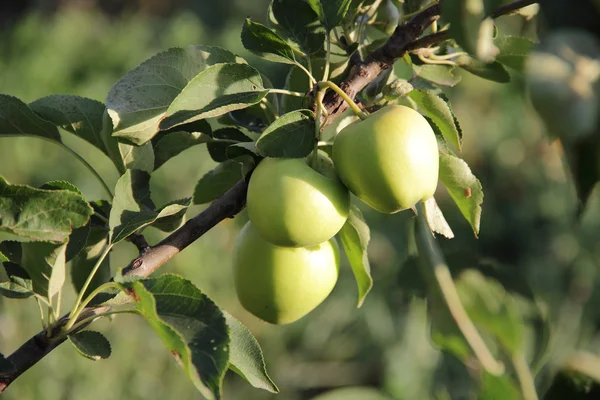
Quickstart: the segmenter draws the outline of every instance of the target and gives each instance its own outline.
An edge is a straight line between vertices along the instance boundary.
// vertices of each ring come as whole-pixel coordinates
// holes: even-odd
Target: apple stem
[[[352,110],[361,120],[365,120],[368,116],[364,111],[362,111],[356,103],[338,86],[334,83],[330,81],[322,81],[317,84],[319,89],[325,89],[329,88],[336,92],[349,106]]]

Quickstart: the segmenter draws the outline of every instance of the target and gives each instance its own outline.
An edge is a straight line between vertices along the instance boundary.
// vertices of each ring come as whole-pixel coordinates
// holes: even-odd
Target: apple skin
[[[306,247],[283,247],[277,246],[263,239],[251,222],[248,222],[241,231],[235,244],[233,256],[233,272],[235,288],[240,302],[245,309],[260,319],[273,324],[286,324],[296,321],[317,307],[332,291],[337,281],[339,269],[339,251],[337,243],[333,238],[318,245]]]
[[[247,206],[249,218],[263,237],[272,243],[281,246],[307,246],[319,244],[331,238],[341,229],[348,217],[350,202],[350,194],[337,176],[331,160],[320,151],[315,166],[319,172],[312,168],[302,159],[267,158],[261,161],[250,178],[247,197]]]
[[[351,192],[374,209],[386,214],[390,214],[413,207],[417,202],[426,200],[432,196],[437,188],[439,168],[439,152],[435,135],[427,120],[416,111],[406,106],[389,105],[373,113],[365,120],[356,122],[346,127],[336,136],[333,146],[333,159],[337,173]]]

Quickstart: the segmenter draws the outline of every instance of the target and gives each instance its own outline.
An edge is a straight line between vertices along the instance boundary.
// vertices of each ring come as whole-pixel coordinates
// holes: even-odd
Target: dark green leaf
[[[76,291],[79,293],[99,258],[108,244],[108,231],[106,227],[96,226],[90,227],[90,235],[86,244],[78,256],[73,259],[71,266],[71,281]],[[105,257],[94,276],[90,282],[85,294],[88,295],[99,286],[109,281],[111,277],[110,257]]]
[[[361,306],[373,285],[367,251],[368,244],[370,240],[370,231],[360,211],[356,206],[352,205],[348,219],[340,231],[339,236],[358,285],[358,300],[357,307]]]
[[[213,134],[213,138],[217,140],[223,140],[223,142],[219,142],[217,141],[208,143],[207,146],[208,151],[212,159],[217,162],[222,162],[228,160],[227,152],[227,148],[235,142],[252,142],[252,139],[247,136],[239,130],[234,128],[223,128],[216,130]]]
[[[296,62],[293,49],[289,44],[274,31],[267,27],[259,23],[253,21],[247,18],[242,29],[241,38],[243,46],[248,50],[270,61],[295,64]]]
[[[496,58],[497,61],[520,72],[522,72],[524,68],[526,59],[535,43],[528,38],[517,36],[502,36],[495,39],[495,45],[499,48],[499,53]]]
[[[174,275],[164,275],[158,278],[123,283],[135,303],[137,309],[159,336],[164,344],[178,361],[202,395],[210,399],[219,399],[221,395],[221,385],[228,366],[229,352],[229,341],[227,324],[220,309],[206,296],[189,281]]]
[[[60,135],[56,127],[52,124],[38,117],[27,105],[17,98],[8,95],[0,94],[0,136],[17,136],[21,135],[36,136],[50,139],[60,143],[61,139]]]
[[[161,167],[164,163],[191,147],[200,144],[205,143],[210,140],[210,136],[203,133],[190,133],[182,131],[175,131],[177,132],[168,133],[163,135],[162,133],[158,135],[152,140],[154,148],[154,169]]]
[[[483,193],[482,186],[478,179],[474,176],[466,162],[456,156],[440,153],[440,167],[439,178],[458,207],[465,218],[471,226],[476,236],[478,235],[481,215],[481,205],[483,201]]]
[[[502,64],[496,61],[488,64],[468,56],[461,56],[456,59],[456,63],[462,68],[471,73],[482,78],[496,82],[503,83],[510,82],[510,76]]]
[[[80,227],[85,225],[93,211],[89,205],[82,196],[69,190],[48,190],[38,189],[23,185],[11,185],[0,176],[0,230],[31,239],[58,242],[64,242],[71,233],[72,229]]]
[[[211,65],[222,63],[243,61],[230,52],[217,47],[205,46],[188,46],[184,48],[173,48],[154,56],[129,72],[111,88],[106,101],[107,107],[114,126],[114,136],[123,137],[136,144],[145,143],[158,133],[158,126],[165,113],[173,101],[197,75]]]
[[[0,284],[0,294],[9,298],[20,299],[27,298],[34,295],[32,282],[28,274],[21,266],[14,262],[4,260],[2,262],[7,275],[10,281],[2,282]],[[20,263],[20,256],[19,261]]]
[[[20,265],[27,273],[31,279],[34,291],[44,297],[50,299],[60,291],[65,281],[66,269],[65,255],[66,243],[57,245],[52,243],[42,242],[28,242],[22,244],[22,249],[23,253]]]
[[[302,158],[308,156],[314,148],[316,140],[315,135],[315,125],[314,116],[310,110],[296,110],[283,115],[268,127],[262,134],[256,142],[256,148],[259,154],[266,157]]]
[[[182,223],[186,213],[187,209],[191,204],[191,198],[187,198],[183,199],[179,199],[168,203],[162,207],[162,210],[172,208],[171,212],[178,207],[180,208],[179,211],[164,217],[159,217],[152,225],[153,227],[165,232],[170,232],[178,228]]]
[[[68,335],[69,340],[80,355],[91,360],[95,361],[108,358],[111,353],[111,347],[109,342],[104,335],[98,332],[86,330],[88,331],[82,331],[72,335]]]
[[[351,0],[307,0],[308,3],[315,12],[327,30],[330,31],[341,23],[345,16],[351,3]]]
[[[210,202],[218,198],[226,192],[232,187],[241,179],[243,178],[241,164],[236,161],[229,160],[220,164],[214,169],[203,176],[196,185],[193,198],[194,204],[202,204]]]
[[[307,3],[295,0],[274,0],[271,4],[271,10],[273,18],[277,24],[289,39],[298,45],[302,51],[308,54],[316,53],[323,49],[325,35],[321,30],[318,17],[313,10]]]
[[[173,101],[166,111],[164,118],[160,122],[160,130],[170,129],[178,125],[185,124],[202,119],[216,117],[227,113],[231,111],[245,108],[257,103],[269,92],[264,89],[260,73],[252,67],[246,64],[222,63],[207,68],[193,79],[189,83]]]
[[[413,64],[413,68],[417,77],[442,86],[448,86],[452,87],[462,80],[460,76],[454,74],[454,67],[439,65],[427,65],[429,64],[419,65]]]
[[[461,149],[462,131],[453,113],[448,100],[444,95],[436,95],[430,92],[424,91],[413,90],[408,95],[411,99],[415,101],[423,114],[434,122],[441,132],[445,140],[453,145],[459,150]]]
[[[241,143],[234,144],[228,147],[226,151],[227,158],[231,159],[235,159],[239,157],[246,156],[252,156],[253,158],[257,157],[256,149],[254,142],[245,142]]]
[[[77,96],[67,95],[50,95],[37,100],[29,104],[29,107],[38,115],[42,118],[63,129],[74,134],[90,143],[103,152],[108,155],[106,148],[101,136],[102,124],[102,120],[105,109],[104,104],[95,100]]]
[[[273,393],[277,393],[280,391],[268,375],[263,354],[259,344],[250,331],[240,322],[228,313],[223,312],[229,329],[230,343],[230,354],[229,356],[230,368],[246,380],[254,387],[266,390]]]

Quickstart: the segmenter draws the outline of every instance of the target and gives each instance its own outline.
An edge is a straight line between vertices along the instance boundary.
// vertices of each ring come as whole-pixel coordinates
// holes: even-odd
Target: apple
[[[262,236],[271,243],[281,246],[307,246],[319,244],[333,237],[343,226],[348,216],[350,201],[349,192],[336,175],[332,162],[323,152],[319,152],[316,158],[299,159],[267,158],[261,161],[250,178],[247,197],[247,205],[249,218]],[[313,168],[308,165],[307,161],[313,161]]]
[[[274,245],[263,238],[252,223],[248,222],[241,231],[235,244],[233,256],[233,272],[235,288],[240,302],[245,309],[262,320],[275,324],[285,324],[293,322],[306,315],[320,304],[332,291],[337,281],[339,269],[339,251],[337,243],[333,238],[317,245],[305,247],[283,247]]]
[[[374,209],[389,214],[413,207],[417,202],[426,200],[434,194],[438,181],[439,153],[435,134],[426,119],[416,111],[406,106],[390,105],[373,113],[365,120],[356,122],[346,127],[336,136],[333,146],[333,160],[339,176],[351,192]]]

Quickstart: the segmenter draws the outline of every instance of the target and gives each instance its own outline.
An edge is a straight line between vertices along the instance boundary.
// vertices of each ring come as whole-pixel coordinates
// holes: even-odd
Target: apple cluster
[[[256,316],[270,323],[279,324],[294,322],[316,308],[332,291],[337,281],[339,268],[339,249],[335,236],[345,224],[350,211],[350,192],[377,211],[389,214],[413,207],[416,203],[433,196],[438,180],[438,150],[435,135],[427,120],[412,108],[392,104],[375,112],[366,119],[347,126],[335,137],[331,159],[322,151],[305,159],[265,158],[259,163],[249,182],[247,202],[249,221],[239,234],[234,251],[234,283],[240,301],[244,308]]]

